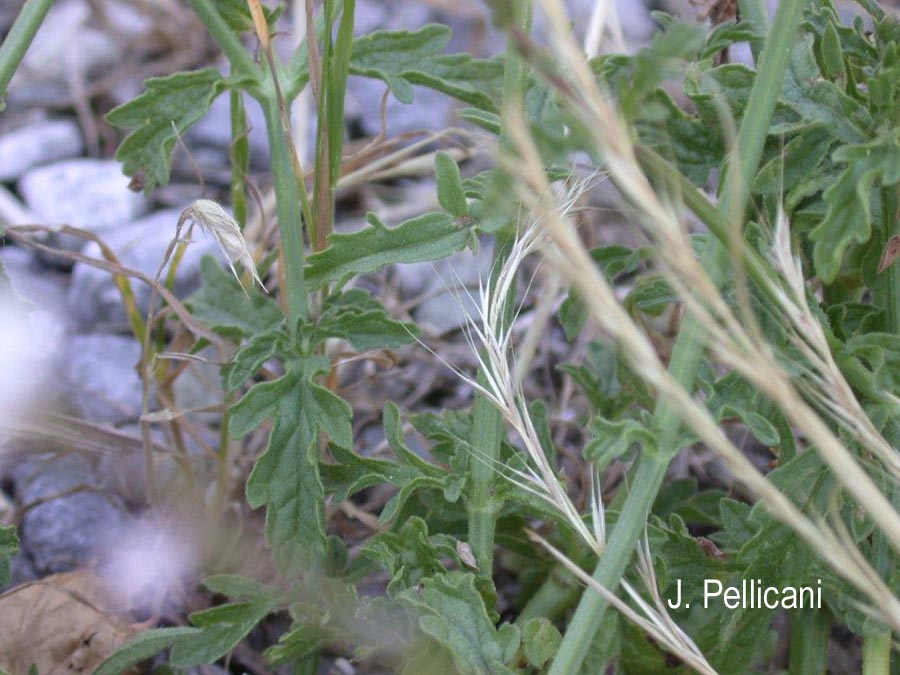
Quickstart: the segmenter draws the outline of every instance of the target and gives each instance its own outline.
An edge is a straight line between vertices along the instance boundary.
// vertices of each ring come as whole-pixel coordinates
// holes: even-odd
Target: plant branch
[[[25,55],[52,4],[52,0],[26,0],[15,21],[0,46],[0,110],[3,106],[2,102],[5,97],[9,83]]]
[[[468,537],[480,574],[487,578],[492,578],[495,522],[503,503],[494,494],[494,484],[496,477],[496,462],[499,458],[503,432],[502,414],[490,400],[479,392],[476,396],[473,406],[473,432],[472,443],[479,461],[470,461],[471,492],[468,503]],[[524,63],[511,39],[507,44],[502,96],[502,105],[519,107],[523,105],[526,82]],[[505,264],[515,239],[515,234],[502,231],[495,236],[492,255],[492,273],[489,283],[493,286],[500,271]],[[533,9],[531,0],[518,0],[513,4],[515,28],[525,33],[530,32]],[[514,302],[507,298],[507,315],[504,319],[508,327]],[[478,372],[478,384],[485,386],[485,372]],[[501,146],[508,145],[508,138],[505,132],[501,132]],[[510,294],[514,295],[516,289],[510,288]]]
[[[231,29],[210,0],[190,0],[190,4],[229,61],[234,71],[261,80],[263,76],[262,68],[255,62],[238,37]]]

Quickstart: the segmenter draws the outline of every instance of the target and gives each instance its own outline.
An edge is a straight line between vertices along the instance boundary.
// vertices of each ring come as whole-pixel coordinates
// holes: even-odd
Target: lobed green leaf
[[[324,560],[326,535],[324,525],[324,490],[318,471],[318,429],[324,431],[337,446],[348,447],[352,444],[351,409],[347,403],[330,391],[310,382],[313,366],[306,364],[289,370],[287,374],[275,381],[255,385],[231,410],[231,433],[236,438],[244,435],[267,419],[274,420],[266,450],[258,459],[247,481],[246,496],[251,507],[267,506],[266,519],[266,537],[279,564],[287,569],[306,569]]]
[[[415,31],[378,31],[354,40],[349,73],[383,80],[397,99],[403,103],[411,103],[413,99],[413,85],[422,85],[444,93],[484,110],[495,111],[501,87],[503,67],[502,61],[495,59],[477,59],[468,54],[441,54],[449,42],[452,32],[446,25],[429,24]]]
[[[168,184],[172,152],[178,137],[184,135],[189,128],[203,117],[216,97],[235,82],[225,79],[215,68],[176,73],[170,76],[150,78],[145,83],[146,91],[136,98],[115,108],[105,116],[110,124],[130,131],[117,150],[116,159],[123,163],[123,171],[128,176],[141,176],[145,193],[149,194],[156,186]]]
[[[482,597],[475,586],[474,574],[461,572],[450,572],[425,579],[416,587],[403,592],[400,597],[413,608],[421,612],[419,625],[423,632],[435,640],[448,652],[460,675],[480,675],[486,673],[497,675],[511,675],[514,671],[504,664],[513,657],[520,644],[519,630],[508,623],[498,631],[490,619]]]
[[[98,668],[94,671],[94,675],[120,675],[139,663],[170,647],[181,639],[193,637],[202,631],[192,627],[171,627],[144,631],[129,640],[124,644],[113,654],[102,662]]]
[[[339,282],[348,277],[370,273],[390,264],[429,261],[446,257],[464,248],[469,240],[469,232],[458,224],[453,217],[445,213],[430,213],[407,221],[394,228],[388,228],[372,214],[367,217],[371,226],[353,233],[335,233],[328,236],[329,246],[324,250],[309,256],[306,267],[307,281],[311,288],[320,288],[327,284]]]

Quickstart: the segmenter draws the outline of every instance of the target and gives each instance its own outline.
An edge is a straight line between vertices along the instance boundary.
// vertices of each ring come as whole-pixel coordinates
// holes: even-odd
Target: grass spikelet
[[[215,201],[204,199],[199,199],[194,202],[182,212],[178,223],[179,229],[187,221],[192,221],[211,234],[227,259],[230,270],[243,288],[243,283],[234,266],[238,262],[251,274],[252,278],[262,289],[266,290],[264,285],[257,272],[256,267],[240,228],[234,218],[230,215]]]

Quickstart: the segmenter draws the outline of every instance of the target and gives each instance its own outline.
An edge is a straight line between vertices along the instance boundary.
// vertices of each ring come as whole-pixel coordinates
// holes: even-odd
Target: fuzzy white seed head
[[[226,257],[230,268],[236,279],[240,282],[240,278],[233,263],[239,263],[250,272],[254,281],[265,291],[265,286],[258,275],[254,262],[240,228],[235,219],[229,214],[215,201],[204,199],[198,199],[183,211],[179,220],[179,227],[188,220],[192,221],[211,234]]]

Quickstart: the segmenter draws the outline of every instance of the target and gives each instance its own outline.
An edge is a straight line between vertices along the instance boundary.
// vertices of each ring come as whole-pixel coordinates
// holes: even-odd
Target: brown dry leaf
[[[91,673],[124,642],[137,632],[134,626],[119,614],[113,612],[101,579],[88,570],[53,575],[38,581],[20,585],[0,595],[0,667],[12,675],[25,675],[33,664],[41,675],[52,675],[64,673]]]
[[[900,255],[900,235],[895,235],[889,239],[885,246],[877,271],[879,274],[889,267]]]
[[[457,541],[456,544],[456,551],[462,562],[471,569],[478,570],[478,566],[471,547],[468,543]]]

